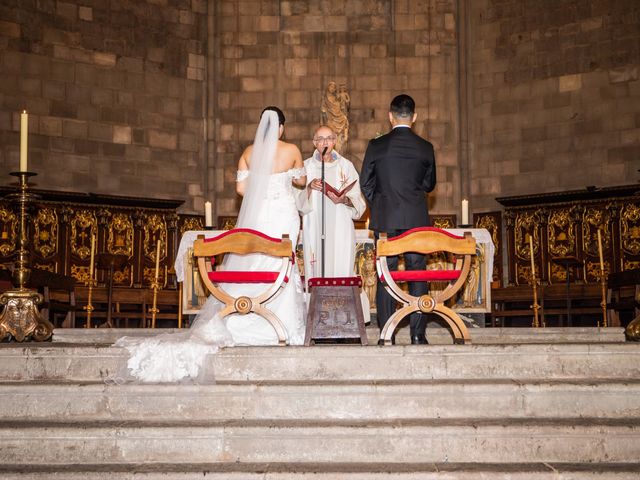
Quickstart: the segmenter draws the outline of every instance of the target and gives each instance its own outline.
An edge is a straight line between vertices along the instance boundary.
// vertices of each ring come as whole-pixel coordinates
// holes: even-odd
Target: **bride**
[[[295,247],[300,227],[293,186],[304,187],[307,183],[300,151],[296,146],[280,140],[284,130],[285,116],[279,108],[271,106],[263,110],[253,144],[246,149],[239,160],[236,189],[243,199],[236,227],[255,229],[277,239],[288,233]],[[269,345],[278,343],[277,335],[270,324],[263,318],[254,314],[236,314],[220,319],[217,314],[223,306],[211,295],[188,331],[171,334],[164,334],[143,339],[128,337],[120,338],[115,345],[126,348],[129,353],[126,375],[143,382],[174,382],[186,379],[207,379],[204,371],[206,356],[217,351],[219,347],[238,345]],[[304,343],[305,325],[304,297],[301,280],[294,261],[292,277],[283,290],[265,305],[281,319],[287,333],[290,346]],[[280,260],[258,254],[250,255],[228,255],[221,267],[233,270],[268,271],[278,267]],[[264,289],[264,286],[244,285],[226,285],[225,289],[232,295],[253,295]]]

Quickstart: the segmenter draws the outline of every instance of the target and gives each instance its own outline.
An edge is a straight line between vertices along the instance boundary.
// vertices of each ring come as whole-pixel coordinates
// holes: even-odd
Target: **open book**
[[[338,197],[342,196],[352,189],[355,184],[356,184],[357,180],[354,180],[353,182],[345,187],[341,190],[339,191],[332,186],[327,182],[325,182],[325,186],[326,192],[331,192]]]

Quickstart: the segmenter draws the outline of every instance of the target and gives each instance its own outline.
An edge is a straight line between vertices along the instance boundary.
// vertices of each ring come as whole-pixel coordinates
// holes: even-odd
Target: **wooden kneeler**
[[[249,229],[232,229],[213,238],[205,239],[203,235],[199,235],[193,246],[194,255],[197,259],[199,272],[203,283],[212,295],[225,305],[219,314],[221,319],[235,313],[244,315],[252,312],[261,316],[269,322],[276,332],[280,345],[286,345],[287,333],[282,323],[275,313],[263,305],[277,295],[289,280],[293,263],[292,243],[287,234],[281,239],[272,238],[260,232]],[[213,270],[214,256],[227,253],[244,255],[249,254],[262,254],[281,258],[280,271],[233,271],[227,270],[219,271]],[[222,288],[220,284],[259,284],[265,284],[265,291],[254,297],[244,296],[234,297]]]
[[[309,279],[310,300],[305,339],[305,345],[309,346],[317,340],[359,339],[362,345],[368,344],[360,295],[360,289],[362,285],[361,277],[338,277],[336,278],[315,278]]]
[[[470,271],[471,258],[476,252],[476,243],[470,232],[465,232],[464,237],[453,235],[441,229],[430,227],[411,229],[399,236],[388,239],[383,232],[377,243],[377,257],[376,264],[379,277],[389,294],[403,305],[390,317],[379,336],[385,345],[392,345],[392,338],[397,326],[404,317],[414,312],[433,313],[441,317],[450,329],[457,344],[472,343],[465,324],[456,312],[443,304],[457,293],[464,284]],[[448,252],[459,256],[453,270],[437,270],[389,271],[387,258],[405,253],[431,254],[437,252]],[[397,282],[414,282],[449,282],[445,289],[432,295],[427,294],[416,297],[401,289]]]

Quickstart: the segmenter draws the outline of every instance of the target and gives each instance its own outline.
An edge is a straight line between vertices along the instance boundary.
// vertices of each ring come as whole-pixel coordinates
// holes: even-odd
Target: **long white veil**
[[[266,199],[270,176],[273,170],[274,160],[279,134],[279,123],[278,114],[272,110],[265,110],[262,115],[255,136],[253,146],[249,161],[249,174],[245,181],[247,182],[236,226],[238,228],[246,228],[259,230],[260,218],[263,212]],[[260,254],[239,255],[233,254],[227,254],[223,260],[222,269],[240,271],[246,271],[255,269],[256,259]],[[196,331],[201,327],[201,323],[215,317],[223,305],[212,296],[209,297],[196,316],[192,329]]]
[[[279,134],[279,121],[278,114],[272,110],[265,110],[262,115],[257,129],[249,162],[249,175],[247,179],[247,183],[236,226],[240,228],[256,228],[259,223],[259,216],[261,212],[261,206],[266,199],[269,177],[273,171],[275,155]]]
[[[114,344],[129,350],[129,358],[121,370],[108,378],[107,382],[120,382],[126,379],[145,382],[171,382],[188,380],[206,383],[213,381],[212,372],[207,372],[206,363],[207,355],[214,353],[221,347],[234,345],[233,337],[222,320],[217,315],[223,305],[211,295],[201,309],[190,329],[177,333],[169,333],[143,339],[134,337],[122,337]],[[279,134],[279,119],[276,111],[266,110],[262,115],[256,133],[249,164],[249,175],[236,227],[259,229],[259,223],[267,193],[269,177],[273,170],[274,160]],[[235,270],[246,270],[251,268],[254,255],[227,255],[222,267]]]

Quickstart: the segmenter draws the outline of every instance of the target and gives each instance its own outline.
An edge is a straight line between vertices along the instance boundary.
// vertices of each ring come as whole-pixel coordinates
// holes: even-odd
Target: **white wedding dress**
[[[142,382],[177,382],[188,380],[207,383],[213,380],[213,372],[207,370],[207,356],[217,352],[219,348],[237,345],[275,345],[279,342],[276,332],[267,320],[254,314],[241,315],[236,314],[220,319],[218,314],[223,305],[211,295],[198,314],[191,328],[182,332],[145,338],[125,337],[118,340],[115,345],[127,349],[130,354],[125,368],[109,380],[116,381],[131,379]],[[262,138],[271,139],[271,149],[261,154],[268,159],[258,166],[260,158],[252,159],[251,171],[238,171],[238,181],[242,181],[249,177],[249,183],[253,182],[253,190],[244,196],[237,227],[252,228],[275,238],[281,238],[283,234],[288,234],[295,248],[299,232],[300,223],[295,201],[292,179],[305,176],[304,168],[269,174],[260,172],[259,168],[271,168],[267,162],[273,158],[273,122],[277,126],[277,118],[270,114],[263,114],[254,145],[254,151]],[[288,337],[287,342],[291,345],[303,345],[305,333],[305,309],[303,287],[295,261],[291,274],[285,287],[265,305],[280,318]],[[246,255],[228,255],[222,266],[233,270],[278,271],[281,264],[281,259],[258,254]],[[231,294],[253,296],[265,290],[265,284],[227,285],[223,287]]]
[[[144,382],[178,382],[184,380],[194,380],[204,383],[212,381],[213,372],[206,372],[206,356],[217,352],[220,347],[244,345],[278,345],[278,338],[274,329],[264,318],[254,314],[241,315],[236,313],[220,320],[217,315],[223,305],[211,295],[196,317],[193,327],[183,332],[164,334],[146,338],[124,337],[118,340],[115,345],[127,349],[129,353],[126,371],[120,372],[119,377]],[[304,175],[304,168],[270,175],[266,198],[255,229],[275,238],[281,238],[286,232],[295,246],[299,231],[299,217],[293,194],[292,177]],[[276,314],[284,325],[289,345],[300,345],[304,343],[305,329],[305,308],[302,282],[295,262],[287,285],[265,306]],[[246,256],[243,260],[251,271],[274,271],[280,269],[281,259],[256,254]],[[266,286],[259,284],[243,285],[226,285],[225,289],[233,295],[255,295],[264,290]]]
[[[301,168],[273,174],[269,176],[266,200],[261,207],[261,213],[252,228],[275,238],[280,238],[287,233],[295,250],[300,227],[300,220],[293,193],[292,178],[305,176],[305,169]],[[283,324],[287,333],[289,345],[300,345],[304,343],[305,329],[305,309],[303,287],[296,262],[294,262],[290,278],[286,285],[266,306],[276,314]],[[234,314],[224,319],[225,326],[231,335],[235,345],[278,345],[278,338],[272,326],[262,317],[255,314],[240,315]],[[244,263],[237,269],[245,271],[279,271],[281,263],[281,259],[253,253],[240,260]],[[255,296],[266,290],[264,284],[250,284],[248,285],[228,285],[223,288],[234,296],[244,295]],[[212,318],[220,307],[219,303],[211,296],[198,314],[199,318]],[[245,172],[238,172],[238,182],[243,179]]]

